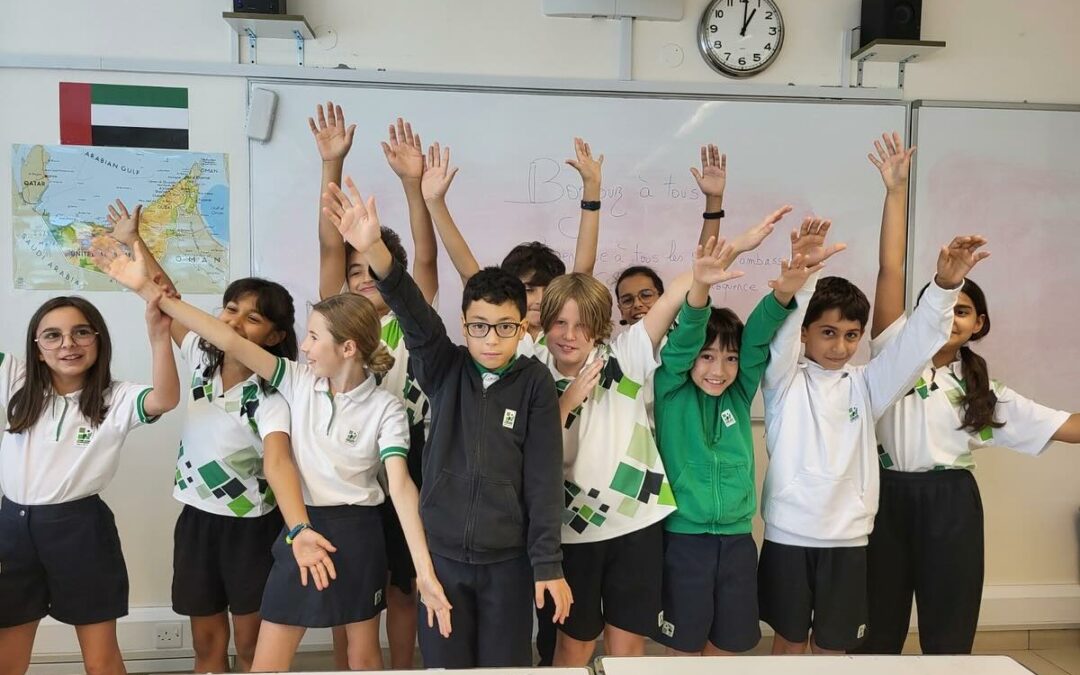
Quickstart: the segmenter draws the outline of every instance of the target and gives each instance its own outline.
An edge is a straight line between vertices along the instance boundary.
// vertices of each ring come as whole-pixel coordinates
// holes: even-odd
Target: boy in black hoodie
[[[348,177],[349,196],[333,183],[323,197],[324,209],[348,243],[364,256],[378,281],[379,291],[400,322],[416,378],[432,403],[432,421],[424,452],[421,515],[436,571],[452,607],[453,629],[448,639],[440,636],[421,607],[419,642],[426,668],[522,667],[531,665],[532,597],[538,606],[553,600],[556,608],[554,622],[563,622],[573,600],[561,569],[562,453],[558,396],[548,369],[533,358],[516,358],[517,345],[527,329],[525,287],[519,279],[497,268],[486,268],[469,279],[462,295],[462,327],[466,348],[453,344],[441,319],[383,243],[373,197],[364,202]]]

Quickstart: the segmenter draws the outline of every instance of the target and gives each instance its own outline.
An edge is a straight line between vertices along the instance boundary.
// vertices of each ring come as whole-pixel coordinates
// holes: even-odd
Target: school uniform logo
[[[848,412],[849,416],[849,422],[855,423],[854,422],[858,421],[860,416],[858,407],[850,407]]]
[[[664,620],[664,614],[662,610],[658,616],[658,625],[661,631],[666,637],[674,637],[675,628],[674,624]]]
[[[513,429],[515,425],[516,417],[516,410],[506,409],[503,417],[502,424],[504,428]]]
[[[382,600],[383,593],[382,589],[378,589],[374,594],[373,603],[375,606],[379,605]]]
[[[345,439],[345,443],[351,446],[356,444],[358,440],[358,432],[354,430],[349,430],[346,435]]]
[[[861,639],[865,636],[867,627],[866,624],[860,624],[858,628],[857,635],[857,639]]]
[[[76,445],[84,447],[89,445],[93,436],[93,432],[92,428],[84,426],[78,427],[75,441]]]
[[[731,427],[736,424],[736,420],[733,414],[729,409],[726,409],[721,412],[721,419],[723,423],[727,427]]]

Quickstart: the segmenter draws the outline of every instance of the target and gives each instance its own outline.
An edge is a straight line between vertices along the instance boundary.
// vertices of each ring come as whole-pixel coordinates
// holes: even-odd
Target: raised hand
[[[881,174],[884,183],[888,191],[906,188],[909,176],[911,158],[917,149],[914,147],[904,150],[902,138],[896,131],[891,134],[882,134],[882,141],[875,140],[874,144],[877,155],[871,153],[867,156]]]
[[[440,150],[439,144],[435,143],[429,149],[425,160],[423,176],[421,182],[422,197],[427,201],[443,199],[458,170],[458,167],[450,168],[450,150],[448,146]]]
[[[330,580],[336,579],[336,569],[329,554],[338,550],[327,539],[310,527],[301,531],[293,540],[291,546],[294,557],[299,567],[302,586],[306,586],[309,574],[315,583],[316,589],[321,591],[328,587]]]
[[[114,249],[101,252],[103,259],[99,266],[109,276],[118,283],[141,295],[144,290],[151,285],[146,261],[139,245],[131,248],[132,258],[121,251]]]
[[[130,214],[122,201],[117,198],[115,205],[109,204],[107,219],[111,227],[110,236],[129,247],[133,247],[139,238],[139,225],[142,206],[138,204]]]
[[[424,155],[419,134],[413,132],[410,123],[399,117],[394,125],[389,125],[388,132],[389,141],[380,144],[389,165],[396,175],[402,180],[420,181],[424,170]]]
[[[694,250],[693,271],[693,280],[708,287],[736,278],[743,276],[743,271],[732,271],[728,269],[738,254],[735,248],[721,239],[711,237],[704,245],[700,245]]]
[[[343,111],[340,105],[335,106],[332,102],[328,100],[325,110],[322,104],[317,105],[316,116],[317,120],[309,117],[308,122],[322,160],[326,162],[343,160],[351,148],[356,124],[346,126]]]
[[[328,186],[329,192],[323,194],[323,212],[335,226],[344,239],[359,253],[365,253],[381,239],[381,226],[378,218],[374,195],[364,200],[350,177],[345,177],[345,184],[349,191],[347,195],[338,185],[331,182]]]
[[[810,276],[824,267],[823,262],[811,266],[807,264],[806,256],[799,254],[795,254],[790,261],[786,260],[781,261],[781,268],[780,275],[774,280],[768,282],[769,287],[778,293],[787,296],[792,296],[802,287]]]
[[[701,170],[691,166],[690,170],[703,194],[707,196],[722,197],[726,186],[726,173],[727,167],[726,154],[721,154],[716,145],[710,144],[700,148]]]
[[[450,636],[452,631],[451,616],[452,607],[449,602],[441,585],[433,574],[418,576],[416,580],[421,602],[427,610],[428,627],[433,627],[437,619],[440,634],[445,638]]]
[[[602,178],[602,166],[604,159],[604,155],[594,158],[589,144],[579,137],[574,137],[575,159],[566,159],[566,163],[574,168],[581,176],[583,185],[590,185],[599,186]]]
[[[791,206],[785,206],[768,215],[759,223],[749,228],[732,240],[731,244],[739,254],[755,250],[774,229],[775,225],[787,214],[793,210]]]
[[[989,252],[977,250],[986,244],[986,239],[977,235],[955,237],[949,244],[941,248],[937,263],[937,274],[935,280],[942,288],[951,289],[960,286],[972,268],[980,261],[990,256]]]
[[[829,246],[825,245],[826,238],[831,225],[830,220],[807,217],[802,223],[799,229],[791,232],[791,249],[793,257],[799,254],[803,254],[807,266],[815,266],[820,264],[837,253],[846,249],[846,244],[839,243]]]

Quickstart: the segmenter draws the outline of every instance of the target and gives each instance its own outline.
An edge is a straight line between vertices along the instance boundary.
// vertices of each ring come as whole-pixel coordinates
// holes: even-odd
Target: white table
[[[488,669],[472,669],[465,671],[429,671],[441,675],[497,675],[592,675],[592,671],[583,667],[501,667],[501,669]],[[384,675],[417,675],[420,671],[378,671]],[[292,673],[288,675],[351,675],[345,671],[337,674],[324,672],[315,673]]]
[[[1025,675],[1031,675],[1030,671],[1007,656],[804,656],[675,657],[603,657],[599,660],[598,675],[657,675],[671,673],[682,675],[720,675],[727,674],[752,675]]]

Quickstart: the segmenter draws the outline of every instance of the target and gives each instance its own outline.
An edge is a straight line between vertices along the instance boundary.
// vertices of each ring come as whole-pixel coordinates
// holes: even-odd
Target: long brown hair
[[[105,321],[96,307],[83,298],[75,296],[61,296],[49,300],[40,306],[31,319],[26,332],[26,376],[22,387],[12,395],[7,407],[8,433],[21,433],[30,429],[37,423],[48,401],[53,395],[50,367],[39,356],[39,348],[35,340],[40,322],[50,311],[66,307],[71,307],[81,312],[90,326],[97,332],[97,358],[94,364],[87,370],[79,401],[80,412],[95,428],[104,421],[108,408],[105,402],[105,393],[113,383],[110,369],[111,355],[111,341]]]
[[[1004,427],[1004,422],[997,422],[994,416],[998,398],[992,387],[985,359],[965,344],[959,348],[964,384],[964,395],[962,399],[963,416],[961,428],[977,434],[987,427],[996,428]],[[982,317],[983,323],[981,329],[972,335],[968,342],[975,342],[982,339],[990,332],[991,324],[986,297],[982,289],[972,280],[966,278],[960,291],[971,299],[977,317]],[[919,294],[920,299],[925,288]]]
[[[329,297],[312,306],[312,311],[316,311],[325,318],[330,334],[336,342],[343,343],[348,340],[354,341],[364,366],[377,376],[381,377],[391,369],[395,360],[381,340],[381,328],[379,316],[371,302],[363,296],[350,293],[345,293]]]
[[[612,297],[610,291],[601,282],[590,275],[579,273],[572,273],[557,277],[550,282],[545,290],[540,310],[541,325],[546,333],[550,330],[566,303],[572,299],[577,303],[581,323],[585,328],[588,338],[598,343],[602,343],[610,337],[612,330],[611,318],[612,310]]]

